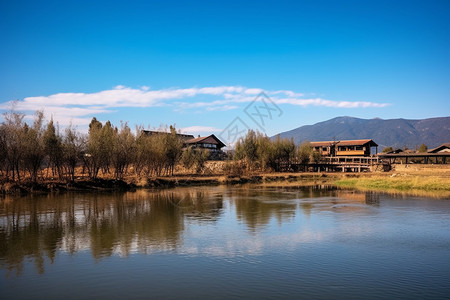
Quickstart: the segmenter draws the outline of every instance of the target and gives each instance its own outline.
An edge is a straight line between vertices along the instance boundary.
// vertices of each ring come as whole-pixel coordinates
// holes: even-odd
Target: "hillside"
[[[338,117],[311,125],[302,126],[292,130],[280,133],[281,138],[293,138],[296,143],[300,143],[306,140],[312,141],[362,139],[368,138],[372,139],[379,145],[379,149],[389,146],[400,148],[407,147],[413,149],[423,143],[430,148],[436,147],[446,142],[450,142],[450,117],[443,117],[418,120],[396,119],[362,119],[351,117]]]

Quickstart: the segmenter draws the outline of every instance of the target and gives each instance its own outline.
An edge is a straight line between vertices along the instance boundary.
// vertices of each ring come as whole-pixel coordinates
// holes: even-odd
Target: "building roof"
[[[197,144],[206,143],[219,145],[220,148],[226,146],[223,142],[218,139],[214,134],[212,134],[210,135],[205,137],[201,137],[190,139],[185,141],[186,144]]]
[[[414,157],[418,158],[431,157],[450,157],[450,152],[430,153],[425,152],[421,153],[407,153],[401,152],[403,153],[382,153],[376,154],[381,158],[397,158]]]
[[[311,146],[316,147],[326,147],[337,144],[339,142],[337,141],[321,141],[317,142],[310,142]]]
[[[435,148],[431,149],[426,152],[430,153],[436,153],[441,151],[445,149],[450,149],[450,143],[445,143]]]
[[[142,130],[142,132],[148,136],[155,135],[166,134],[170,134],[170,132],[160,131]],[[184,140],[194,139],[193,138],[195,137],[192,135],[186,134],[176,133],[176,135]]]
[[[373,140],[369,139],[363,139],[359,140],[351,140],[331,141],[327,141],[311,142],[312,147],[322,147],[334,145],[343,146],[351,146],[364,145],[369,144],[370,147],[374,146],[378,146]]]

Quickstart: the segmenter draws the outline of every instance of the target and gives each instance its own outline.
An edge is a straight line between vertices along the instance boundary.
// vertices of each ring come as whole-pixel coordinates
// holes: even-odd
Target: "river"
[[[9,198],[0,200],[0,291],[2,299],[251,299],[441,299],[450,296],[450,199],[441,199],[312,188],[274,188],[218,186],[159,190],[142,190],[124,193],[69,193],[60,195],[32,196],[17,199]]]

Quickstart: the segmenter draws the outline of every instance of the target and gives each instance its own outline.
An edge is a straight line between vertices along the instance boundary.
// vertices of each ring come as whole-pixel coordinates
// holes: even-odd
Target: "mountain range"
[[[350,140],[359,139],[372,139],[378,144],[380,149],[390,146],[396,148],[405,148],[414,149],[423,143],[429,148],[433,148],[445,143],[450,142],[450,117],[442,117],[417,120],[401,119],[363,119],[345,116],[343,117],[338,117],[311,125],[302,126],[292,130],[280,133],[280,138],[293,138],[294,142],[298,144],[304,141]]]

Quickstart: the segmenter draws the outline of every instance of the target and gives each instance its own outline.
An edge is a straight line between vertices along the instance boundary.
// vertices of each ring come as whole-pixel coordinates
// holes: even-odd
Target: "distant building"
[[[221,141],[213,134],[210,135],[205,137],[192,138],[192,139],[185,140],[185,144],[186,146],[190,146],[194,148],[202,148],[207,149],[213,152],[216,151],[221,151],[221,148],[225,147],[226,145]]]
[[[415,153],[418,151],[411,149],[401,149],[397,148],[399,149],[395,149],[391,151],[386,152],[383,154],[408,154]]]
[[[325,156],[371,156],[371,147],[377,147],[378,146],[373,140],[369,139],[365,139],[361,140],[350,140],[334,141],[330,141],[310,142],[315,151],[317,151]],[[377,152],[377,148],[375,152]]]
[[[183,147],[185,148],[190,147],[198,149],[206,149],[210,151],[209,159],[214,160],[222,160],[226,158],[227,154],[222,151],[221,149],[226,146],[223,142],[218,139],[214,134],[208,135],[210,136],[200,137],[194,138],[194,136],[189,134],[185,134],[177,133],[177,137],[181,138],[183,142]],[[170,132],[158,131],[143,130],[142,132],[147,136],[158,135],[165,135],[170,134]]]
[[[194,138],[194,136],[189,134],[183,134],[177,133],[176,135],[183,140],[184,147],[190,146],[194,148],[202,148],[207,149],[213,151],[219,151],[226,146],[223,142],[218,139],[214,134],[209,135],[209,136]],[[159,135],[163,135],[170,134],[169,132],[144,130],[142,131],[146,136]]]
[[[390,151],[384,153],[389,154],[396,154],[404,152],[404,150],[402,149],[396,148],[398,149],[394,149]]]
[[[335,152],[336,144],[339,142],[337,141],[321,141],[317,142],[312,142],[310,143],[314,150],[320,153],[321,155],[326,156],[335,156]]]
[[[450,143],[445,143],[441,145],[440,146],[433,149],[428,150],[428,153],[445,153],[449,152],[450,154]]]

